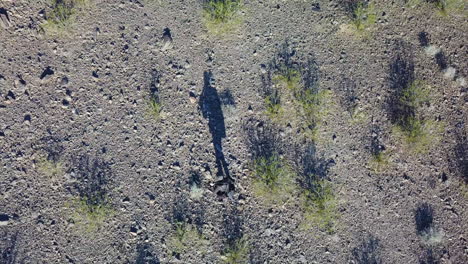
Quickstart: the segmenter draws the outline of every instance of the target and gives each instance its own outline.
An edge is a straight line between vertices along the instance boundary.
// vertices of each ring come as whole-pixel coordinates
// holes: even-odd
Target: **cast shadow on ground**
[[[21,259],[17,256],[19,255],[18,251],[19,251],[18,247],[19,243],[19,235],[18,231],[17,231],[10,235],[9,236],[7,232],[4,232],[0,233],[1,237],[0,242],[0,263],[5,264],[21,264],[25,263],[26,259],[24,258]]]
[[[466,133],[459,131],[456,135],[456,143],[454,149],[454,151],[455,167],[458,173],[461,177],[465,184],[468,184],[468,141]]]
[[[432,228],[433,224],[433,218],[434,213],[432,207],[432,206],[427,203],[421,203],[416,209],[414,213],[415,217],[415,221],[416,229],[417,233],[421,235],[427,232]]]
[[[360,244],[352,250],[352,254],[353,258],[357,264],[378,264],[382,263],[380,256],[380,243],[378,239],[370,235],[366,238],[362,240]]]
[[[336,162],[332,159],[327,160],[317,154],[315,144],[311,143],[305,146],[296,146],[295,155],[295,159],[296,163],[295,165],[298,177],[298,181],[299,185],[302,189],[311,191],[315,193],[320,186],[319,185],[321,180],[329,180],[328,175],[329,170]]]
[[[228,166],[223,152],[222,139],[226,137],[226,130],[221,100],[216,89],[212,84],[213,78],[211,71],[204,71],[204,84],[202,94],[200,95],[199,106],[200,109],[204,118],[208,120],[209,131],[212,137],[212,141],[215,152],[217,171],[217,176],[222,179],[217,182],[216,193],[224,198],[234,191],[234,181],[230,174]]]
[[[108,186],[112,178],[112,172],[110,166],[110,164],[98,158],[93,158],[86,154],[87,155],[82,155],[73,160],[72,167],[68,171],[72,176],[75,181],[73,189],[77,191],[80,197],[85,200],[87,204],[91,206],[105,203],[107,194],[109,190]]]
[[[246,136],[246,144],[248,149],[252,156],[252,160],[255,161],[261,159],[269,160],[271,158],[276,155],[280,155],[282,152],[282,147],[283,145],[280,138],[278,129],[271,124],[266,122],[253,119],[249,119],[243,125]]]
[[[144,244],[138,244],[137,247],[137,257],[135,261],[135,264],[160,264],[160,261],[158,257],[154,254],[154,250],[152,246],[151,245],[147,243],[142,243]]]
[[[231,247],[238,241],[243,238],[243,220],[241,214],[237,209],[237,208],[234,207],[230,209],[223,215],[223,236],[225,240],[228,247]]]
[[[393,57],[389,67],[389,73],[390,95],[386,104],[386,109],[389,115],[391,123],[405,127],[409,126],[408,121],[415,117],[415,109],[414,107],[404,103],[401,99],[405,89],[411,85],[415,80],[413,54],[411,53],[409,45],[402,41],[398,41],[395,48],[395,54]]]

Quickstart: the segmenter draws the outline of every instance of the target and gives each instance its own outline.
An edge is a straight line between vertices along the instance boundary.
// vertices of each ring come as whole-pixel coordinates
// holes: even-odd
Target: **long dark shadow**
[[[223,152],[222,139],[226,137],[226,131],[223,112],[220,98],[216,88],[212,86],[213,77],[211,71],[204,71],[204,85],[202,93],[200,97],[199,106],[202,112],[203,117],[208,120],[209,131],[212,136],[212,141],[215,152],[217,171],[217,176],[222,178],[217,184],[216,193],[221,196],[227,196],[227,194],[234,190],[234,181],[230,175],[228,166]]]

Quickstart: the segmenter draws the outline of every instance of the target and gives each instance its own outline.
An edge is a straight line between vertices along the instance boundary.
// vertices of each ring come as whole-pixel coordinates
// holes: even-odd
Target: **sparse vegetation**
[[[268,201],[276,203],[285,202],[290,196],[294,189],[294,180],[293,173],[280,157],[276,155],[273,155],[269,157],[261,157],[254,162],[255,174],[256,177],[254,181],[254,192],[259,196],[264,198]]]
[[[87,231],[94,232],[103,224],[105,220],[113,214],[113,210],[108,201],[108,185],[111,178],[111,172],[109,164],[97,158],[94,159],[87,155],[82,155],[73,161],[73,167],[67,172],[72,175],[75,181],[72,187],[72,189],[78,193],[79,197],[73,199],[71,203],[68,204],[68,207],[74,210],[71,217],[74,223],[82,227]]]
[[[338,204],[334,192],[332,183],[325,179],[315,179],[310,188],[304,190],[302,196],[303,199],[304,215],[305,220],[304,225],[305,228],[309,228],[313,225],[317,225],[320,229],[333,234],[338,216]],[[316,176],[312,175],[310,176],[316,178]]]
[[[161,116],[163,108],[160,97],[159,92],[160,80],[161,76],[158,71],[153,70],[151,77],[150,90],[148,105],[148,112],[151,117],[155,119],[159,119]]]
[[[236,29],[240,24],[242,20],[240,12],[242,8],[242,0],[204,0],[204,6],[203,17],[204,23],[207,29],[210,34],[219,35],[227,33]]]
[[[247,238],[244,236],[238,239],[237,239],[228,245],[228,246],[225,250],[223,257],[224,262],[228,264],[239,264],[248,263],[248,258],[250,250],[250,249]]]
[[[376,14],[374,5],[375,4],[362,1],[356,1],[353,12],[353,19],[352,23],[358,32],[362,32],[369,29],[376,21]]]
[[[394,134],[405,142],[412,151],[418,153],[425,152],[435,143],[439,141],[439,136],[443,129],[442,123],[426,120],[421,112],[421,108],[430,102],[429,94],[430,92],[429,87],[419,80],[415,80],[414,73],[414,65],[412,59],[412,55],[407,53],[408,46],[402,45],[401,49],[390,66],[390,82],[393,89],[393,93],[390,99],[388,107],[392,123],[395,125]]]
[[[466,1],[464,0],[407,0],[407,5],[414,8],[415,7],[419,6],[424,3],[430,4],[437,9],[439,13],[443,16],[447,16],[460,13],[465,15],[466,17]]]
[[[50,160],[46,158],[43,158],[39,160],[37,167],[39,172],[49,177],[54,178],[58,176],[64,172],[64,168],[61,162]]]
[[[287,164],[280,156],[281,146],[277,132],[273,126],[262,122],[255,124],[249,124],[245,127],[247,134],[247,143],[250,149],[252,156],[253,173],[254,171],[253,187],[254,193],[268,202],[277,203],[285,202],[290,196],[294,189],[294,173]]]
[[[381,132],[379,127],[377,126],[373,126],[371,130],[372,135],[370,147],[370,151],[372,156],[369,166],[376,172],[379,173],[386,169],[388,167],[389,163],[389,154],[381,141],[380,137]]]
[[[186,253],[194,248],[197,250],[202,250],[209,245],[209,241],[203,234],[199,233],[196,227],[183,221],[179,221],[174,223],[174,232],[171,237],[169,237],[167,244],[170,253],[182,254]],[[205,252],[201,252],[204,254]]]
[[[271,94],[267,95],[266,96],[265,100],[266,112],[269,117],[273,119],[277,117],[282,115],[283,111],[281,104],[280,95],[278,89],[273,89]]]
[[[273,78],[274,82],[287,88],[292,91],[294,91],[298,89],[298,88],[301,84],[301,75],[299,71],[293,68],[286,64],[282,65],[279,65],[279,67],[278,71]]]
[[[329,104],[331,104],[331,91],[319,88],[319,67],[312,55],[306,62],[296,62],[295,56],[296,52],[290,45],[287,40],[279,49],[278,53],[273,60],[269,63],[267,72],[262,77],[262,92],[265,99],[266,111],[269,117],[275,121],[293,123],[302,131],[304,136],[314,139],[316,135],[318,125],[322,122],[329,111]],[[284,115],[288,120],[280,118]]]
[[[89,2],[89,0],[52,0],[53,9],[46,14],[47,21],[41,26],[44,31],[49,34],[63,34],[70,30],[70,29],[73,24],[76,17],[76,13],[79,8]]]
[[[323,121],[329,110],[327,106],[330,102],[331,95],[331,91],[327,90],[305,89],[297,93],[296,97],[302,109],[303,121],[303,129],[310,138],[315,139],[317,134],[318,125]]]
[[[431,205],[425,203],[421,203],[415,211],[415,217],[416,229],[417,233],[422,238],[423,242],[429,245],[435,245],[441,243],[443,239],[444,234],[440,231],[435,228],[433,223],[434,213]]]
[[[333,163],[333,161],[327,161],[321,158],[317,157],[315,145],[311,145],[302,150],[299,148],[296,167],[298,171],[299,181],[299,185],[301,192],[302,205],[304,212],[304,218],[303,227],[308,229],[316,225],[319,229],[330,233],[334,232],[337,219],[339,217],[338,210],[338,202],[335,196],[334,185],[327,176],[329,168]]]
[[[67,206],[73,210],[71,217],[72,222],[81,230],[90,233],[96,232],[115,212],[110,205],[105,202],[96,203],[96,201],[92,201],[86,197],[75,199]]]

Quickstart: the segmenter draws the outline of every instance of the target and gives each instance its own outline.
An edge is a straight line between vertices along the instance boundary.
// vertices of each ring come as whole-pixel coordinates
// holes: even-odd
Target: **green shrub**
[[[266,111],[267,115],[271,118],[275,118],[279,116],[283,113],[283,110],[280,101],[279,91],[273,91],[275,92],[271,94],[267,96],[266,95],[265,101]]]
[[[300,87],[301,83],[301,75],[299,71],[295,69],[283,65],[273,79],[277,84],[283,85],[287,88],[293,91],[294,91]]]
[[[41,27],[46,33],[51,34],[63,34],[69,30],[73,24],[76,17],[77,8],[84,5],[88,3],[88,0],[52,0],[53,9],[46,14],[47,19],[45,23]]]
[[[204,235],[200,233],[194,225],[187,223],[183,221],[179,221],[174,224],[175,229],[173,233],[169,238],[167,243],[168,247],[169,253],[175,253],[182,254],[190,252],[194,250],[199,251],[203,254],[207,251],[206,247],[209,245],[209,241]]]
[[[407,5],[413,8],[417,7],[421,5],[421,2],[425,3],[429,3],[433,5],[438,11],[440,14],[444,16],[448,16],[452,14],[462,13],[466,16],[467,15],[466,8],[466,3],[468,3],[464,0],[434,0],[430,1],[416,0],[408,0]]]
[[[429,96],[430,91],[426,87],[423,82],[417,80],[413,82],[407,87],[407,88],[403,90],[400,99],[402,103],[403,104],[407,106],[415,109],[421,106],[426,103],[428,103],[430,99]]]
[[[241,23],[241,19],[240,12],[242,8],[242,2],[239,0],[206,0],[204,7],[203,17],[204,23],[209,33],[217,35],[226,33],[235,29]]]
[[[244,236],[231,243],[226,249],[223,255],[223,259],[225,263],[232,264],[239,264],[248,263],[249,259],[249,255],[250,249],[248,242],[245,236]]]
[[[105,202],[96,203],[92,198],[88,198],[84,197],[79,199],[74,199],[70,205],[70,206],[74,211],[71,216],[71,218],[77,227],[87,232],[96,232],[103,224],[106,220],[114,214],[114,210]]]
[[[296,93],[296,98],[302,110],[303,120],[304,127],[303,128],[306,133],[310,138],[315,139],[317,132],[317,128],[322,122],[330,111],[328,106],[331,102],[331,91],[327,90],[320,90],[320,91],[308,89],[300,92]]]
[[[415,118],[408,118],[406,122],[404,127],[400,126],[396,126],[394,129],[394,134],[406,143],[409,149],[415,153],[425,153],[438,142],[440,141],[440,137],[444,130],[444,126],[443,123],[434,121],[422,120]]]
[[[162,109],[163,109],[162,105],[159,101],[159,100],[153,97],[149,100],[148,107],[148,111],[151,116],[156,119],[158,119],[161,117]]]
[[[360,3],[359,1],[354,9],[352,24],[353,24],[355,28],[358,32],[362,32],[365,30],[369,29],[376,21],[376,12],[373,3],[365,4],[365,3],[360,1]]]
[[[427,151],[432,144],[436,143],[439,139],[439,135],[443,131],[443,127],[441,123],[432,121],[425,120],[418,114],[418,110],[425,104],[429,103],[430,99],[430,91],[426,85],[423,82],[416,80],[401,91],[398,108],[399,116],[396,122],[396,127],[394,130],[398,137],[402,137],[409,147],[415,152],[419,153]]]
[[[39,160],[38,165],[38,170],[39,172],[52,178],[59,176],[59,175],[64,173],[64,169],[62,163],[57,161],[58,162],[55,162],[46,158],[43,158]]]
[[[294,179],[291,169],[276,155],[267,158],[265,157],[258,158],[254,163],[255,177],[253,184],[255,194],[260,197],[264,198],[267,202],[276,203],[280,203],[285,201],[290,198],[290,196],[294,188]]]
[[[466,0],[439,0],[434,2],[439,11],[442,15],[446,16],[453,13],[461,12],[465,12],[465,16],[466,14]]]
[[[335,227],[338,216],[337,200],[334,194],[332,182],[324,179],[316,179],[309,188],[304,190],[302,195],[304,212],[304,227],[309,228],[313,226],[318,226],[320,229],[330,233],[334,232]]]

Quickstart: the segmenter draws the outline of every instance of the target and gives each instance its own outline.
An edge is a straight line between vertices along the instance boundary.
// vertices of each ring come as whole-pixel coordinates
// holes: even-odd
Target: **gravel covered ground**
[[[245,0],[236,12],[234,26],[225,32],[213,32],[203,15],[208,4],[201,0],[94,0],[75,5],[66,27],[55,33],[47,25],[61,1],[31,0],[0,0],[0,263],[399,263],[468,263],[468,143],[467,136],[468,20],[466,4],[443,15],[434,3],[378,0],[361,5],[375,16],[375,21],[360,31],[355,28],[356,7],[353,0]],[[258,191],[258,161],[276,155],[284,172],[291,178],[291,191],[283,197]],[[430,127],[429,137],[419,133],[410,143],[398,128],[407,112],[412,120],[424,120],[423,129]],[[307,205],[307,194],[322,183],[330,187],[332,198],[324,206],[326,213],[318,213],[319,204]],[[409,110],[402,102],[405,89],[416,83],[421,84],[426,98]],[[309,115],[300,89],[315,91],[323,101]],[[281,113],[269,114],[266,102],[272,90],[281,94]],[[156,114],[152,101],[163,109]],[[284,71],[292,74],[282,82]]]

